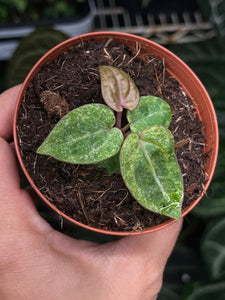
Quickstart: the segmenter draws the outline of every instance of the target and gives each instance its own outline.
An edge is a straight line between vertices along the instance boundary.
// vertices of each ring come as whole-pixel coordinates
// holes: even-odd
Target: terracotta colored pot
[[[31,82],[33,78],[45,64],[55,60],[62,53],[67,51],[67,49],[82,41],[85,42],[90,39],[101,42],[107,38],[113,38],[113,40],[129,46],[135,48],[137,42],[141,47],[141,49],[147,53],[165,60],[167,72],[178,80],[184,90],[196,105],[197,112],[201,121],[203,122],[204,130],[207,139],[204,151],[207,152],[211,150],[210,154],[210,158],[208,158],[205,173],[207,181],[204,187],[204,190],[199,198],[193,201],[191,205],[185,208],[182,215],[184,216],[193,209],[203,196],[207,189],[212,179],[216,164],[217,159],[219,139],[217,119],[213,105],[209,96],[203,85],[197,77],[185,63],[172,53],[163,47],[149,40],[136,36],[122,33],[110,32],[97,32],[83,35],[70,39],[62,43],[51,50],[41,58],[31,70],[23,84],[18,97],[14,121],[14,138],[17,155],[23,171],[31,185],[37,193],[51,209],[61,216],[66,224],[70,224],[74,228],[79,227],[79,232],[82,230],[81,237],[93,240],[99,240],[106,241],[110,235],[116,237],[128,235],[135,235],[145,233],[152,232],[170,225],[176,221],[172,219],[161,224],[138,232],[116,232],[98,229],[82,224],[67,216],[56,208],[49,200],[47,200],[37,188],[25,168],[20,153],[16,129],[17,117],[20,104],[28,86]],[[91,231],[92,237],[88,236]]]

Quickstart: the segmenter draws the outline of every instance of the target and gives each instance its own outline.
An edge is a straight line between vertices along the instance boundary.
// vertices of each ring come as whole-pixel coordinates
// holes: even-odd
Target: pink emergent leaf
[[[120,69],[110,66],[100,66],[99,68],[100,72],[101,84],[102,95],[104,100],[108,106],[112,108],[113,110],[118,112],[122,112],[124,108],[131,110],[135,109],[138,105],[140,96],[139,97],[139,92],[133,80],[129,76],[129,75]]]

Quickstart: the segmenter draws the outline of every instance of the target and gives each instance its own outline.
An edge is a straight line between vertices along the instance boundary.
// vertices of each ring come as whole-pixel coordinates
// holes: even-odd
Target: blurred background
[[[220,132],[220,145],[219,156],[215,174],[207,194],[196,208],[185,218],[184,226],[177,244],[165,270],[164,283],[158,300],[203,300],[225,300],[225,197],[224,193],[225,177],[225,0],[109,0],[64,0],[59,1],[49,0],[0,0],[0,92],[10,87],[22,82],[31,68],[38,59],[52,47],[70,37],[92,31],[121,31],[139,35],[163,45],[184,60],[199,77],[210,94],[215,107],[218,119]]]

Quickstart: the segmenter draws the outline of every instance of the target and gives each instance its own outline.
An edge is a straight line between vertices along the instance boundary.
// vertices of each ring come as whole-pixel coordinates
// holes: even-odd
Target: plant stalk
[[[116,122],[116,126],[117,128],[121,129],[122,114],[122,110],[121,112],[117,112]]]
[[[126,132],[130,127],[130,123],[129,123],[123,127],[122,130],[123,133],[127,133]]]

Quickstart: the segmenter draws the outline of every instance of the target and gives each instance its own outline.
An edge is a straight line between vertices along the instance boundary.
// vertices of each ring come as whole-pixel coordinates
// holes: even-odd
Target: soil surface
[[[84,44],[80,43],[63,54],[59,56],[57,60],[45,65],[32,81],[23,100],[18,117],[18,139],[20,143],[22,157],[26,168],[32,179],[43,195],[64,213],[80,222],[94,227],[116,231],[137,231],[163,222],[169,218],[151,212],[141,207],[131,195],[124,184],[120,174],[108,176],[101,170],[97,169],[91,165],[74,165],[57,161],[53,158],[35,154],[38,148],[61,117],[70,110],[88,103],[104,103],[101,93],[98,65],[112,65],[122,69],[132,77],[140,91],[140,95],[154,95],[164,99],[171,107],[173,116],[170,128],[175,138],[177,159],[182,172],[185,191],[183,205],[183,209],[187,206],[201,194],[205,180],[204,172],[206,160],[203,150],[205,138],[203,134],[202,124],[198,117],[192,101],[185,93],[176,80],[168,75],[166,71],[166,62],[151,56],[143,56],[140,49],[131,49],[110,40],[101,43],[97,44],[93,41]]]

